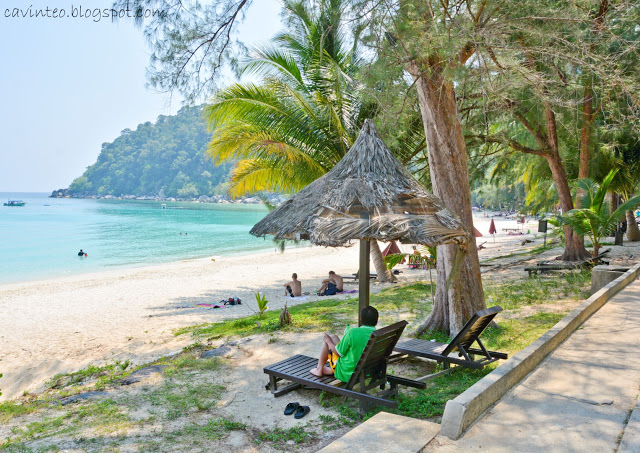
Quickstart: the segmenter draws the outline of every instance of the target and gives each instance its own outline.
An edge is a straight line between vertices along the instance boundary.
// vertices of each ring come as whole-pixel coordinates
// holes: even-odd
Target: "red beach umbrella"
[[[495,224],[493,219],[491,219],[490,227],[489,230],[489,234],[495,234],[497,231]]]
[[[382,251],[382,256],[385,257],[391,254],[400,254],[402,253],[400,249],[395,241],[391,241],[387,247]],[[403,258],[400,264],[404,264],[405,260]]]

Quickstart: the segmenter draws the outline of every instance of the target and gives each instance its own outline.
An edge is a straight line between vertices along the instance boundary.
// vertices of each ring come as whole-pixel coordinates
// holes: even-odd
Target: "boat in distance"
[[[9,200],[3,204],[5,205],[3,206],[23,206],[27,203],[21,200]]]

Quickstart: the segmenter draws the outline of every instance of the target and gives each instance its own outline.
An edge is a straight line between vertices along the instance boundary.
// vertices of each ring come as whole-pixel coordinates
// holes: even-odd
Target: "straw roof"
[[[269,214],[252,228],[251,234],[258,236],[273,235],[278,239],[309,239],[314,244],[328,246],[343,246],[353,239],[374,239],[386,242],[396,240],[432,246],[445,243],[466,244],[468,236],[459,220],[443,204],[438,198],[428,192],[404,167],[392,154],[379,137],[372,121],[367,120],[353,146],[337,165],[322,177],[313,182]]]

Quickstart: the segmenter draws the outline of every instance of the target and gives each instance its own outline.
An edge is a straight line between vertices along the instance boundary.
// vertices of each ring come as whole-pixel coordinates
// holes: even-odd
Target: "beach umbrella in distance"
[[[256,236],[274,235],[276,239],[307,239],[316,245],[337,247],[352,245],[353,240],[360,241],[359,272],[364,278],[359,278],[359,316],[362,309],[369,304],[369,253],[370,239],[387,242],[396,240],[430,246],[448,243],[467,245],[469,238],[458,218],[445,207],[441,200],[428,192],[404,167],[392,154],[379,137],[372,121],[366,120],[358,137],[351,148],[334,168],[303,189],[266,216],[252,228],[250,233]]]
[[[494,236],[497,231],[496,227],[495,226],[494,220],[492,217],[489,230],[489,235],[490,233],[493,237],[495,243],[495,236]]]
[[[396,254],[401,254],[402,252],[399,247],[395,241],[391,241],[388,245],[382,252],[382,256],[385,257]],[[399,263],[399,264],[403,264],[405,263],[405,259],[403,258]]]

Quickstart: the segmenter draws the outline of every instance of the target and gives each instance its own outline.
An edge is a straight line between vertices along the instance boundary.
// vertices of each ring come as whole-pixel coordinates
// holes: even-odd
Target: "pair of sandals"
[[[310,411],[310,408],[307,406],[302,406],[297,402],[292,402],[287,405],[284,411],[284,415],[289,415],[294,414],[294,419],[300,419],[307,415]]]

